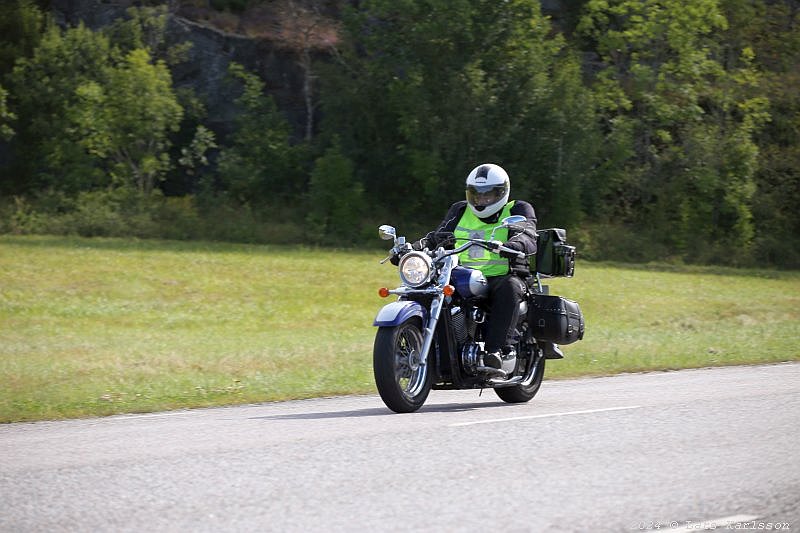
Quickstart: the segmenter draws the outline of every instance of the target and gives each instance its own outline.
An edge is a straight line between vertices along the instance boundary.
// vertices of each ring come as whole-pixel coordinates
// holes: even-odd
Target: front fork
[[[429,352],[433,342],[444,301],[446,297],[444,293],[444,287],[449,284],[453,268],[458,264],[456,256],[451,256],[445,259],[445,263],[440,271],[436,286],[437,289],[436,294],[431,303],[429,317],[424,332],[424,338],[420,362],[421,365],[426,365]]]
[[[431,303],[429,318],[424,329],[424,339],[421,351],[420,362],[421,365],[426,365],[428,354],[434,339],[436,329],[443,305],[445,295],[442,293],[435,297]]]

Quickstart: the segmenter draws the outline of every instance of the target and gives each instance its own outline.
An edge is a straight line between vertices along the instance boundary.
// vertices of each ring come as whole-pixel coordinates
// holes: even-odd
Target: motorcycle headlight
[[[399,271],[402,283],[410,287],[415,288],[422,286],[430,281],[433,270],[431,259],[425,254],[417,252],[410,252],[402,257],[399,264]]]

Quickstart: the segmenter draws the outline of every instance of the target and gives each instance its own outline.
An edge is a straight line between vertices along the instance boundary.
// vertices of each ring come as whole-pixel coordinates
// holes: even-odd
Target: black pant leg
[[[524,299],[524,282],[516,275],[511,274],[489,278],[490,306],[490,317],[487,325],[486,350],[490,352],[498,350],[510,343],[509,335],[516,324],[519,317],[519,303]]]

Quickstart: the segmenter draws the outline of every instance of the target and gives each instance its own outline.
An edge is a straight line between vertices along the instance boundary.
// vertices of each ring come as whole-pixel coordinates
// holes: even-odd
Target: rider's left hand
[[[500,251],[499,254],[503,257],[510,259],[513,259],[518,257],[517,253],[522,251],[522,245],[519,243],[511,241],[512,242],[501,243],[503,247],[513,250],[513,252],[509,251]]]
[[[489,241],[488,246],[490,251],[492,252],[499,253],[499,248],[505,244],[501,241],[497,240],[492,240],[494,241]]]

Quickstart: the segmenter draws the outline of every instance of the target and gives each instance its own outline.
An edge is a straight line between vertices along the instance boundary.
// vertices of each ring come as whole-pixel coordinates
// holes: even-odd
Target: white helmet
[[[479,218],[488,218],[501,210],[508,202],[510,191],[510,180],[505,170],[496,164],[483,164],[470,171],[466,181],[466,199],[470,209]]]

